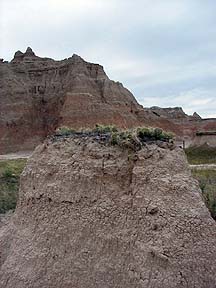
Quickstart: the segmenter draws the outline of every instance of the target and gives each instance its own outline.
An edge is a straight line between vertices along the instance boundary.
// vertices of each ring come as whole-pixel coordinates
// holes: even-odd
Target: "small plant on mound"
[[[144,140],[146,138],[152,138],[153,136],[153,129],[151,128],[143,127],[139,127],[141,128],[137,128],[137,135],[139,138]]]
[[[143,143],[145,142],[161,140],[162,141],[169,142],[169,140],[173,138],[173,134],[168,132],[168,133],[159,128],[153,128],[141,127],[133,129],[123,130],[118,129],[115,125],[106,125],[96,124],[95,129],[82,128],[77,131],[71,128],[66,127],[62,127],[57,130],[55,136],[68,136],[74,134],[97,136],[102,140],[106,139],[111,145],[118,145],[122,147],[135,149],[140,149]]]
[[[141,128],[137,128],[137,135],[140,139],[144,141],[147,140],[155,140],[168,141],[174,138],[174,135],[170,132],[166,132],[159,128],[155,128],[139,127]]]
[[[123,147],[131,148],[135,148],[136,141],[134,141],[134,137],[136,137],[136,132],[135,134],[133,130],[126,130],[128,131],[112,132],[111,135],[110,144],[113,145],[117,145]],[[140,143],[138,143],[139,145],[140,147]]]
[[[172,133],[166,132],[159,128],[152,128],[140,127],[140,128],[129,130],[113,132],[111,134],[111,139],[110,141],[111,145],[118,145],[124,147],[135,149],[140,149],[142,145],[142,143],[150,141],[156,141],[158,140],[168,142],[174,137]]]
[[[172,132],[168,132],[162,131],[162,132],[159,137],[161,138],[159,140],[165,141],[169,141],[173,139],[174,139],[174,134]]]
[[[120,142],[120,137],[118,132],[113,132],[111,136],[110,144],[113,145],[118,145]]]
[[[73,129],[68,127],[59,127],[56,131],[56,132],[55,134],[59,136],[69,136],[69,135],[74,133],[77,131]]]
[[[96,133],[102,134],[116,132],[118,131],[117,127],[113,125],[106,125],[96,124],[95,129],[94,127],[93,132],[98,132]]]

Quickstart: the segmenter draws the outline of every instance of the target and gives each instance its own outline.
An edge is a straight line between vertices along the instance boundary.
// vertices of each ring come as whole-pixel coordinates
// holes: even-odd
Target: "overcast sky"
[[[159,106],[163,107],[182,106],[185,111],[191,115],[195,110],[203,117],[216,117],[216,61],[215,57],[216,49],[216,0],[210,0],[62,0],[0,0],[0,57],[10,61],[16,50],[25,51],[29,45],[38,56],[45,56],[57,59],[69,58],[74,52],[89,62],[99,63],[104,66],[106,72],[111,79],[122,82],[135,96],[142,106]]]

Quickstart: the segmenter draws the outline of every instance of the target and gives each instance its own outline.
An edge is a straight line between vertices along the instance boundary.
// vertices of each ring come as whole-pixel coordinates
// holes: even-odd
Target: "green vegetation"
[[[128,130],[119,131],[117,130],[112,132],[111,135],[110,144],[112,145],[116,145],[127,148],[130,148],[134,150],[140,149],[143,142],[153,141],[157,141],[158,140],[168,142],[173,138],[173,134],[165,132],[161,129],[159,128],[155,128],[139,127],[139,128]]]
[[[170,132],[166,132],[159,128],[149,128],[143,127],[141,128],[137,128],[137,135],[139,138],[144,140],[144,139],[148,138],[154,140],[168,141],[174,138],[174,135]]]
[[[74,129],[66,127],[61,127],[56,130],[56,135],[61,136],[68,136],[76,132]]]
[[[110,144],[114,146],[117,145],[121,147],[128,148],[130,148],[134,150],[139,149],[140,149],[141,145],[141,143],[137,137],[135,131],[131,130],[132,131],[128,131],[124,130],[126,131],[118,131],[111,133],[110,142]]]
[[[112,125],[106,125],[96,124],[95,129],[94,127],[93,132],[96,132],[100,134],[110,133],[117,132],[118,130],[116,126]]]
[[[9,210],[14,210],[16,206],[19,183],[20,175],[22,172],[27,160],[25,159],[18,159],[14,160],[10,160],[0,161],[0,213],[4,213],[8,211]]]
[[[65,127],[59,128],[56,132],[55,136],[67,136],[77,134],[87,135],[108,136],[104,138],[112,145],[116,145],[129,148],[135,149],[140,148],[143,142],[156,141],[158,140],[168,142],[175,136],[170,132],[166,132],[159,128],[141,127],[135,129],[121,130],[116,127],[117,126],[111,125],[103,125],[97,124],[94,129],[80,129],[78,132],[73,129]]]
[[[203,169],[193,168],[192,171],[193,176],[199,181],[200,187],[202,191],[204,201],[205,201],[206,205],[211,213],[212,217],[216,220],[216,170],[210,169]],[[203,145],[199,147],[192,147],[185,149],[185,151],[189,163],[194,165],[205,164],[216,164],[216,148],[211,147],[207,145]]]
[[[200,187],[201,188],[204,200],[213,218],[216,220],[216,170],[210,169],[202,169],[202,170],[194,168],[192,171],[193,176],[199,181]]]
[[[188,162],[191,164],[216,164],[216,148],[207,146],[208,145],[204,145],[199,147],[194,147],[186,148],[185,150],[186,156],[187,154]]]
[[[91,133],[104,134],[109,133],[116,132],[119,130],[113,125],[106,125],[96,124],[94,129],[86,128],[81,128],[77,130],[72,128],[66,127],[61,127],[57,129],[55,135],[60,136],[67,136],[78,133]]]

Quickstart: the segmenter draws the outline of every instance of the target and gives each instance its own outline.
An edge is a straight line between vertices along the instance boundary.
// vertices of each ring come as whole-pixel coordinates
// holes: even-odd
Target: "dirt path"
[[[209,169],[216,170],[216,164],[201,164],[197,165],[190,165],[190,168],[194,169],[203,170]]]
[[[7,160],[21,159],[25,159],[30,157],[32,155],[33,151],[22,151],[20,152],[12,153],[1,155],[0,156],[0,161]]]

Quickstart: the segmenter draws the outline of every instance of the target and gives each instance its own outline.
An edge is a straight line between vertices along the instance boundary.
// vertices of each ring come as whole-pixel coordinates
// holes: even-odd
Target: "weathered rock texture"
[[[36,149],[22,175],[18,206],[9,224],[0,238],[1,252],[0,287],[9,288],[49,288],[53,287],[64,288],[91,288],[102,287],[137,288],[142,287],[167,288],[184,287],[215,288],[216,278],[215,270],[216,264],[216,225],[204,204],[197,182],[191,177],[183,151],[177,148],[160,147],[155,144],[147,145],[137,152],[101,143],[92,138],[78,138],[60,140],[56,142],[48,141]]]
[[[58,126],[67,125],[75,128],[86,127],[92,127],[97,123],[108,124],[112,123],[122,127],[129,127],[138,125],[140,123],[135,113],[137,109],[141,109],[132,94],[119,83],[111,81],[105,73],[102,66],[86,62],[81,57],[74,55],[70,58],[60,61],[55,61],[51,59],[37,57],[29,47],[24,54],[19,51],[15,53],[14,59],[10,63],[6,62],[0,62],[0,154],[18,150],[31,150]]]
[[[105,124],[114,124],[123,128],[128,128],[142,125],[157,126],[175,132],[181,140],[184,136],[189,137],[190,143],[197,130],[216,130],[216,121],[214,120],[210,123],[204,122],[196,115],[191,118],[185,114],[182,119],[182,113],[170,113],[160,108],[150,109],[144,109],[137,102],[132,94],[118,82],[111,81],[105,73],[102,66],[86,62],[80,57],[76,55],[58,62],[49,58],[42,58],[35,55],[31,48],[27,48],[26,52],[17,51],[12,61],[8,63],[0,59],[0,154],[22,150],[31,150],[44,139],[47,135],[52,133],[59,126],[69,126],[74,128],[87,127],[93,127],[96,123]]]
[[[156,115],[161,118],[164,118],[170,121],[174,124],[181,128],[181,134],[176,130],[177,137],[180,142],[184,142],[185,147],[192,146],[199,146],[204,144],[208,144],[209,146],[216,147],[216,119],[212,118],[202,119],[196,112],[191,116],[187,115],[182,109],[181,107],[168,108],[152,107],[149,109]],[[206,132],[210,135],[201,135],[200,131],[204,134]]]

